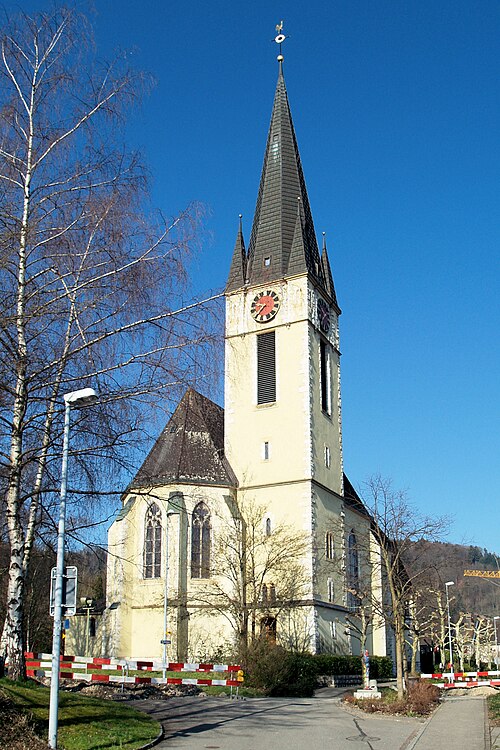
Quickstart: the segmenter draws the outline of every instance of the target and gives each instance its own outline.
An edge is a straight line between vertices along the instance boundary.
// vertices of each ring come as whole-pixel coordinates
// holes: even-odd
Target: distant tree
[[[86,497],[87,527],[94,523],[89,510],[116,480],[145,424],[144,409],[200,374],[198,355],[214,341],[213,297],[201,303],[186,297],[187,258],[196,236],[200,214],[194,204],[168,221],[147,211],[147,177],[137,154],[129,154],[118,142],[119,127],[127,107],[143,90],[146,78],[130,69],[123,54],[108,64],[96,63],[87,18],[69,8],[56,8],[48,13],[7,19],[0,33],[0,402],[0,482],[9,549],[8,589],[2,647],[9,661],[9,675],[16,679],[24,676],[23,620],[27,577],[36,535],[54,535],[54,512],[59,484],[63,393],[92,385],[102,393],[100,406],[77,415],[73,420],[70,498]],[[76,533],[75,512],[68,525],[69,534]],[[205,350],[205,367],[210,358]]]
[[[441,538],[448,526],[448,519],[431,517],[421,514],[409,501],[405,492],[393,489],[391,481],[376,474],[365,483],[362,495],[364,503],[372,516],[372,533],[380,550],[381,572],[390,595],[388,600],[381,599],[386,620],[394,630],[395,638],[396,673],[398,694],[401,699],[405,694],[406,651],[405,634],[410,617],[415,588],[424,571],[418,566],[410,568],[407,562],[412,552],[414,560],[415,541],[421,539],[436,540]]]

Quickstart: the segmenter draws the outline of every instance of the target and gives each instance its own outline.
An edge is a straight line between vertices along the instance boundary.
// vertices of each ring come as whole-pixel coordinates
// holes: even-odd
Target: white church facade
[[[373,602],[383,597],[379,553],[371,532],[371,519],[343,470],[340,380],[339,309],[325,241],[318,246],[280,60],[280,67],[252,230],[247,250],[240,225],[229,269],[226,291],[225,349],[225,409],[189,388],[122,498],[122,507],[109,531],[106,611],[103,621],[102,649],[108,656],[162,658],[164,640],[168,640],[168,656],[171,661],[200,660],[220,654],[236,642],[238,603],[249,604],[248,639],[262,634],[281,643],[317,652],[360,653],[355,622],[361,589]],[[263,550],[278,532],[291,544],[299,540],[297,559],[288,558],[288,570],[270,567],[260,573],[259,590],[252,598],[237,590],[232,598],[230,570],[224,570],[222,544],[231,547],[230,528],[239,546],[243,543],[238,534],[248,508],[259,509],[257,534]],[[386,655],[390,639],[384,621],[375,608],[366,646],[373,654]],[[293,565],[297,565],[296,590],[290,589]],[[248,528],[243,544],[250,545]]]

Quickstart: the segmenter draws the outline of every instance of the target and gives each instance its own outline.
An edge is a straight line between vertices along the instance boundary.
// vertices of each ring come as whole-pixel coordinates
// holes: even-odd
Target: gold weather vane
[[[288,36],[283,33],[283,26],[284,22],[282,19],[281,22],[275,26],[277,34],[273,40],[279,45],[279,54],[277,59],[281,63],[284,58],[282,54],[282,44]]]

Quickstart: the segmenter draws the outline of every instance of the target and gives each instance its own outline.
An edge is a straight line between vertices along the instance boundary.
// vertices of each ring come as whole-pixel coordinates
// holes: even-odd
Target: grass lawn
[[[496,694],[488,697],[488,704],[490,723],[494,726],[500,726],[500,693]]]
[[[161,725],[145,714],[120,703],[81,696],[77,694],[59,691],[59,721],[58,742],[67,750],[98,750],[102,748],[109,750],[134,750],[154,739],[159,733]],[[2,678],[0,682],[0,689],[24,711],[29,712],[33,717],[39,734],[46,738],[48,729],[49,689],[30,682],[24,683],[15,683]]]

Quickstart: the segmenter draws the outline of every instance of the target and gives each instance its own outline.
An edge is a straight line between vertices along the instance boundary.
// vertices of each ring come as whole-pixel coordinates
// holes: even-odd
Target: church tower
[[[340,314],[324,237],[319,250],[288,99],[280,54],[278,79],[250,241],[246,251],[240,219],[240,223],[226,287],[225,369],[225,453],[238,479],[238,503],[257,502],[266,508],[269,523],[286,522],[314,539],[306,565],[311,587],[302,605],[312,647],[320,649],[323,636],[328,641],[331,624],[346,604],[342,565],[325,569],[325,546],[330,527],[338,530],[331,534],[331,557],[342,558],[343,542],[339,533],[343,516],[343,479],[338,318]]]

